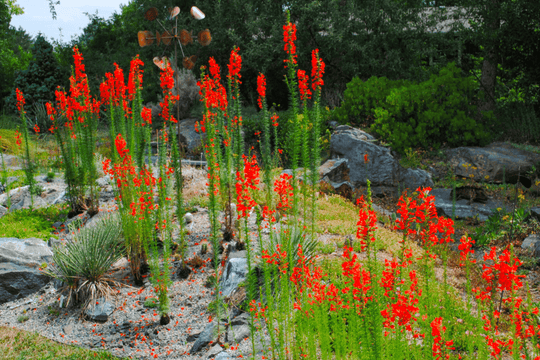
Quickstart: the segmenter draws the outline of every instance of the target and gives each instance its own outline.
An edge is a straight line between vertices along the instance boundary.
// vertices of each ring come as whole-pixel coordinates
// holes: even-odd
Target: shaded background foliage
[[[224,79],[231,48],[238,45],[242,59],[242,99],[245,105],[256,106],[256,78],[259,72],[266,74],[268,104],[280,104],[282,110],[288,107],[288,93],[283,78],[285,74],[283,42],[284,9],[290,9],[292,21],[297,24],[297,48],[299,67],[310,72],[310,52],[317,47],[327,66],[322,101],[331,108],[340,105],[346,85],[355,77],[366,80],[374,76],[397,80],[424,81],[454,60],[466,76],[474,75],[478,81],[477,102],[496,97],[499,120],[521,107],[532,110],[533,121],[538,122],[538,85],[540,81],[540,71],[536,64],[540,45],[539,2],[535,0],[440,0],[427,2],[422,0],[293,0],[287,1],[259,0],[132,0],[107,20],[96,14],[87,14],[91,22],[79,37],[68,43],[53,42],[55,55],[65,74],[60,84],[66,84],[73,61],[72,48],[76,43],[82,51],[92,93],[98,96],[99,86],[106,72],[115,71],[114,62],[119,65],[127,76],[131,59],[138,53],[144,62],[144,102],[157,102],[160,94],[158,69],[151,61],[156,56],[171,56],[174,48],[152,45],[140,49],[136,33],[141,30],[164,31],[157,21],[149,22],[144,17],[144,12],[153,6],[159,9],[159,20],[170,30],[174,24],[166,20],[167,8],[180,6],[179,28],[197,33],[207,28],[212,32],[212,42],[206,48],[195,42],[184,47],[185,56],[198,56],[194,72],[199,78],[201,65],[206,65],[212,55],[221,66]],[[16,65],[5,60],[0,61],[0,73],[28,67],[24,54],[29,54],[28,38],[21,29],[3,28],[0,41],[10,35],[10,44],[14,55],[6,56],[21,59]],[[435,25],[455,15],[440,6],[460,6],[465,10],[465,17],[473,20],[472,27],[465,27],[459,22],[450,23],[451,32],[435,30]],[[491,90],[483,88],[487,56],[493,48],[496,55],[496,86]],[[0,77],[0,95],[4,98],[13,90],[15,78],[11,76]],[[198,6],[207,16],[199,22],[188,15],[191,6]],[[8,22],[13,10],[0,5],[0,16]],[[491,19],[499,19],[499,25],[494,31]],[[6,59],[5,51],[2,47],[0,59]],[[183,55],[178,51],[180,62]]]

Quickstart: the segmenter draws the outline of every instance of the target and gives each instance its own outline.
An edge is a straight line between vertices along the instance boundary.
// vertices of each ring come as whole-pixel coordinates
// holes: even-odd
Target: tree
[[[11,111],[16,111],[16,98],[15,89],[18,88],[24,93],[27,106],[30,107],[34,104],[55,100],[55,90],[58,85],[66,85],[69,74],[63,69],[59,65],[53,53],[53,46],[39,33],[32,50],[33,59],[26,70],[18,71],[15,74],[16,78],[11,90],[11,94],[5,99],[6,104]]]
[[[32,42],[30,37],[21,30],[16,30],[10,27],[10,22],[13,15],[19,15],[23,13],[23,9],[12,0],[2,0],[0,3],[0,109],[3,108],[3,98],[8,95],[13,85],[16,71],[26,69],[32,56],[28,49],[29,45],[31,46]]]

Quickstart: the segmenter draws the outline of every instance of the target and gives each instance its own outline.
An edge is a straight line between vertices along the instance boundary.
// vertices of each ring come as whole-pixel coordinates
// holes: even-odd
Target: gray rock
[[[529,249],[532,253],[534,257],[539,258],[540,258],[540,235],[536,234],[532,234],[523,240],[521,247],[524,249]]]
[[[2,158],[0,158],[0,166],[2,165],[1,162],[3,160],[5,164],[6,167],[21,169],[24,161],[18,156],[6,154],[3,154]],[[8,178],[8,184],[10,183]]]
[[[209,358],[207,359],[213,358],[218,354],[222,352],[223,352],[223,348],[218,344],[216,344],[208,350],[206,354],[206,358]]]
[[[40,239],[34,238],[23,239],[13,238],[0,238],[0,304],[26,297],[38,291],[52,280],[38,270],[44,262],[50,263],[52,260],[52,253],[46,242]]]
[[[536,220],[540,221],[540,207],[536,207],[531,209],[530,208],[530,213],[529,213],[531,217],[535,218]],[[1,208],[0,211],[1,213]]]
[[[195,123],[200,120],[192,118],[190,119],[185,119],[179,122],[180,126],[180,131],[178,135],[178,139],[185,148],[186,152],[190,154],[195,155],[193,151],[202,146],[201,137],[203,140],[206,136],[206,133],[197,133],[195,130]]]
[[[106,322],[108,318],[113,312],[115,308],[114,305],[107,301],[103,298],[100,298],[96,301],[98,302],[97,306],[96,304],[91,305],[87,308],[85,312],[88,317],[91,321]]]
[[[198,352],[205,347],[213,340],[215,333],[217,323],[218,322],[214,321],[212,323],[208,324],[202,332],[198,335],[197,339],[193,345],[189,352],[191,354],[197,353]],[[220,326],[221,328],[221,324],[220,322]]]
[[[12,201],[12,205],[9,211],[14,211],[19,210],[25,208],[25,209],[34,208],[34,209],[41,208],[49,206],[45,200],[39,196],[35,195],[31,196],[30,191],[26,190],[23,196],[16,201]]]
[[[67,191],[63,191],[55,198],[57,199],[53,200],[51,204],[54,205],[58,204],[59,203],[67,201],[66,192]]]
[[[226,360],[233,359],[233,357],[226,352],[225,351],[221,351],[215,358],[215,360]]]
[[[345,157],[348,161],[349,173],[350,182],[357,188],[365,185],[368,178],[373,186],[387,186],[400,187],[401,189],[408,188],[414,190],[421,186],[426,187],[433,187],[433,182],[429,173],[420,169],[404,169],[393,156],[388,148],[375,144],[372,136],[360,130],[347,126],[339,126],[331,137],[331,152],[336,155]],[[369,159],[367,165],[364,161],[364,154],[367,154]]]
[[[96,182],[99,186],[104,187],[110,185],[110,180],[109,176],[104,176],[96,180]]]
[[[12,205],[21,201],[24,196],[25,193],[28,192],[29,186],[27,185],[25,186],[16,188],[9,191],[9,195],[11,202]],[[0,205],[5,206],[7,205],[8,193],[4,193],[0,195]]]
[[[328,159],[324,164],[319,167],[319,173],[321,178],[326,178],[332,182],[339,183],[344,182],[349,180],[349,174],[348,159]]]
[[[6,213],[7,215],[8,209],[3,206],[0,205],[0,218],[4,216]]]
[[[533,165],[538,169],[540,164],[540,154],[518,149],[509,144],[503,143],[494,143],[484,148],[476,147],[463,147],[447,150],[446,153],[449,162],[453,167],[456,175],[468,178],[472,173],[474,181],[503,182],[503,176],[505,182],[515,184],[519,181],[527,187],[531,187],[531,179],[527,178],[526,173],[532,170]],[[469,163],[470,167],[463,167]]]
[[[247,258],[233,258],[228,260],[228,261],[223,274],[220,280],[220,291],[222,292],[222,296],[226,297],[232,294],[232,293],[238,286],[242,282],[246,279],[247,273]]]
[[[454,215],[458,218],[465,218],[477,216],[480,221],[486,221],[493,213],[498,208],[507,209],[503,202],[497,201],[490,199],[484,204],[473,202],[471,205],[469,200],[466,199],[456,200]],[[429,194],[435,196],[435,204],[439,216],[444,215],[448,217],[452,217],[453,205],[453,200],[451,196],[451,189],[433,189]]]
[[[251,335],[249,323],[249,314],[243,313],[232,320],[230,325],[227,331],[227,342],[232,343],[238,343],[242,340],[250,336]]]

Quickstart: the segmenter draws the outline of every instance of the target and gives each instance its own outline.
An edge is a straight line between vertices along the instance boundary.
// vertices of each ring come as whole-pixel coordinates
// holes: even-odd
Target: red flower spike
[[[296,47],[294,43],[296,40],[296,25],[289,22],[288,24],[283,26],[284,31],[283,35],[285,44],[284,49],[290,56],[291,54],[293,64],[297,63]],[[284,63],[288,64],[290,60],[285,58]],[[284,66],[287,67],[287,65]]]
[[[312,81],[312,87],[314,91],[318,91],[324,84],[324,82],[322,78],[324,73],[325,68],[325,64],[323,60],[319,58],[319,51],[320,50],[316,49],[312,51],[312,75],[311,73]]]
[[[263,107],[263,100],[266,96],[266,80],[265,76],[261,73],[258,75],[257,82],[257,91],[259,95],[258,102],[260,108],[262,109]]]
[[[231,51],[230,58],[230,60],[228,66],[229,74],[226,76],[230,79],[235,82],[240,83],[241,74],[240,74],[242,58],[237,52],[241,49],[236,47]]]
[[[307,97],[307,99],[311,99],[312,94],[307,83],[309,79],[309,77],[307,76],[305,71],[299,69],[297,73],[298,74],[299,84],[298,83],[300,93],[301,101],[305,101]]]

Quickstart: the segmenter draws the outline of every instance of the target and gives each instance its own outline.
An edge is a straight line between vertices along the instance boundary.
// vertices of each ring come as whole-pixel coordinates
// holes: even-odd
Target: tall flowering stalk
[[[271,187],[272,183],[271,174],[272,165],[271,156],[270,131],[270,120],[267,107],[266,96],[266,77],[260,72],[257,78],[257,91],[259,95],[258,104],[262,112],[263,141],[262,142],[261,151],[263,160],[264,180],[266,187],[266,202],[267,206],[271,206],[272,198],[272,191]]]
[[[218,217],[220,186],[220,166],[218,162],[219,142],[217,142],[216,119],[218,113],[216,110],[223,101],[223,92],[219,91],[220,87],[216,80],[216,75],[213,79],[205,72],[206,66],[201,67],[201,79],[198,83],[200,88],[201,100],[204,104],[205,111],[203,115],[203,120],[201,126],[202,131],[206,133],[205,148],[206,158],[208,166],[208,180],[207,185],[209,188],[209,215],[211,230],[211,239],[214,257],[213,262],[214,268],[216,272],[215,281],[215,287],[216,301],[219,305],[220,300],[219,281],[219,233],[219,222]],[[220,306],[217,306],[217,318],[220,319]],[[211,67],[211,71],[215,71],[215,68]],[[219,319],[218,321],[218,334],[219,332]]]
[[[25,149],[26,153],[25,160],[25,173],[31,196],[31,206],[33,207],[34,202],[33,201],[35,181],[34,176],[34,166],[30,158],[29,140],[29,135],[27,126],[26,115],[25,117],[26,112],[24,108],[25,101],[23,92],[17,88],[16,90],[17,106],[22,123],[23,127],[23,132],[25,144]]]
[[[70,79],[70,88],[69,95],[59,88],[55,91],[56,99],[56,109],[50,103],[46,104],[47,112],[54,124],[49,130],[54,134],[61,150],[65,166],[65,178],[68,185],[68,197],[73,215],[86,210],[92,215],[98,212],[99,201],[96,180],[98,176],[94,159],[99,113],[100,101],[91,98],[82,55],[76,46],[73,48],[74,70]],[[89,189],[89,197],[86,195]]]
[[[133,195],[129,204],[120,201],[120,213],[124,227],[124,234],[132,271],[139,276],[136,280],[140,280],[140,267],[146,260],[146,256],[149,255],[148,262],[150,269],[150,280],[159,299],[159,308],[162,324],[167,324],[170,319],[168,315],[170,305],[168,295],[168,290],[171,284],[168,260],[171,254],[170,248],[171,242],[169,235],[170,227],[170,218],[161,216],[159,210],[163,208],[167,209],[167,204],[162,201],[156,203],[155,198],[154,185],[165,183],[167,179],[160,176],[157,180],[149,169],[145,168],[137,170],[127,147],[127,143],[119,133],[115,141],[116,152],[123,163],[111,165],[110,159],[103,161],[103,171],[114,180],[118,188],[130,188]],[[163,265],[159,266],[159,255],[157,247],[157,237],[159,233],[163,241]],[[159,195],[160,200],[164,190],[160,188]],[[166,201],[171,201],[167,196]]]
[[[299,153],[301,145],[301,139],[300,135],[301,127],[299,123],[298,108],[297,82],[296,75],[297,61],[296,46],[294,42],[296,41],[296,25],[290,22],[290,12],[287,10],[287,24],[283,26],[284,46],[285,52],[289,55],[287,59],[283,60],[289,73],[285,77],[285,81],[289,90],[290,107],[292,112],[292,119],[293,123],[290,149],[291,153],[291,164],[293,176],[294,197],[293,200],[293,213],[297,214],[298,209],[297,180],[296,170],[299,165]]]
[[[316,199],[317,198],[316,194],[318,187],[318,177],[319,179],[318,167],[320,163],[320,144],[321,110],[320,102],[321,96],[321,88],[324,83],[322,78],[325,70],[325,63],[319,56],[319,49],[312,50],[312,71],[311,76],[312,84],[312,88],[314,92],[314,96],[313,113],[311,117],[312,124],[311,135],[311,155],[310,168],[312,192],[311,201],[311,231],[312,237],[315,236],[315,225],[317,216]]]
[[[250,160],[244,154],[243,157],[244,166],[242,172],[237,172],[236,177],[237,211],[239,220],[243,219],[244,227],[244,236],[246,244],[247,254],[248,278],[248,286],[247,301],[249,302],[254,299],[254,282],[252,268],[251,244],[248,223],[248,219],[253,208],[257,205],[250,192],[258,190],[259,178],[260,169],[259,169],[255,155],[254,154]],[[255,338],[253,322],[254,322],[254,317],[252,312],[251,315],[251,323],[250,325],[252,345],[253,349],[255,349]]]

